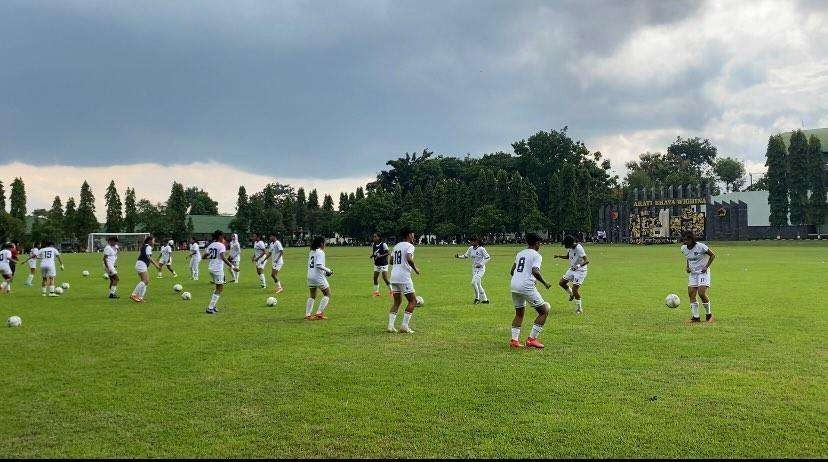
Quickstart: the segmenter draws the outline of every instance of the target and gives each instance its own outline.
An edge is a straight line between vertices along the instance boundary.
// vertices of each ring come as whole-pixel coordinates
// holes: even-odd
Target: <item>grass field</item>
[[[512,315],[508,272],[516,247],[494,247],[484,283],[493,304],[471,306],[470,262],[451,258],[459,248],[420,247],[415,255],[423,273],[414,284],[427,303],[414,315],[415,336],[385,333],[389,297],[372,298],[368,249],[328,248],[328,265],[334,269],[329,321],[304,322],[306,249],[288,249],[283,277],[286,289],[275,308],[265,307],[267,292],[256,285],[251,262],[243,264],[240,284],[227,287],[217,316],[203,315],[211,290],[205,268],[199,283],[188,280],[183,253],[176,254],[179,279],[195,298],[185,303],[171,289],[173,279],[152,279],[144,305],[127,299],[135,283],[134,254],[121,254],[121,300],[107,300],[98,255],[68,255],[59,279],[73,285],[62,298],[43,298],[19,276],[13,294],[0,296],[0,316],[21,315],[23,327],[0,329],[0,391],[0,457],[240,456],[245,457],[506,457],[609,456],[627,457],[796,456],[828,457],[828,245],[818,243],[712,244],[719,257],[712,270],[715,323],[689,326],[683,257],[676,246],[587,246],[591,271],[583,289],[585,314],[576,317],[559,288],[542,293],[554,308],[542,337],[546,350],[511,351],[507,346]],[[544,275],[555,281],[565,271],[565,261],[550,258],[561,247],[543,247]],[[682,308],[669,311],[661,302],[671,291],[682,296]],[[84,268],[94,276],[81,278]]]

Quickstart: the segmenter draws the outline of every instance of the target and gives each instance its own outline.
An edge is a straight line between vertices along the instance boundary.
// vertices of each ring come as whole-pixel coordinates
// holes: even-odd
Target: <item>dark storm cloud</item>
[[[586,54],[598,60],[611,57],[635,32],[648,27],[667,27],[701,12],[699,2],[655,1],[543,2],[524,1],[406,2],[7,2],[0,3],[0,159],[71,165],[127,164],[148,161],[168,164],[213,159],[259,173],[329,178],[375,172],[391,156],[428,147],[442,153],[465,154],[508,148],[509,143],[539,130],[569,125],[578,136],[593,137],[620,132],[680,126],[692,130],[702,128],[715,108],[698,104],[703,87],[727,58],[711,50],[703,65],[689,66],[661,86],[599,80],[586,85],[575,64]]]

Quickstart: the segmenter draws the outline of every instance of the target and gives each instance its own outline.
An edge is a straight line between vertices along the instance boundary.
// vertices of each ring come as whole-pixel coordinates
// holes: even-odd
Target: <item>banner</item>
[[[706,198],[685,198],[683,199],[662,199],[648,200],[636,201],[633,203],[633,207],[640,208],[658,206],[667,206],[690,205],[703,205],[707,203]]]

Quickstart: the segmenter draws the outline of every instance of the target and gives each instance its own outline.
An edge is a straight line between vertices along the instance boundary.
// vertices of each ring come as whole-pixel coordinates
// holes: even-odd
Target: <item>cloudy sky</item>
[[[114,178],[120,189],[133,185],[141,197],[164,201],[172,179],[208,189],[224,211],[233,212],[236,188],[242,183],[252,190],[274,180],[315,187],[332,195],[365,183],[393,156],[428,148],[440,154],[465,156],[510,149],[510,144],[537,131],[565,126],[592,149],[602,151],[622,174],[624,162],[644,151],[663,151],[677,135],[710,137],[722,153],[746,160],[749,171],[761,172],[767,136],[777,131],[828,126],[828,1],[700,1],[423,1],[288,1],[0,0],[0,179],[7,185],[15,175],[26,180],[30,208],[49,206],[54,195],[76,195],[80,183],[87,178],[101,201],[105,185]]]

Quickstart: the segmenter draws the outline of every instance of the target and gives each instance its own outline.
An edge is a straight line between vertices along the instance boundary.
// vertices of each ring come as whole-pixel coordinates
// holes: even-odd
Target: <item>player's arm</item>
[[[160,269],[164,266],[154,260],[152,256],[148,256],[148,261],[155,267],[160,270]]]
[[[415,273],[419,275],[420,273],[419,269],[416,266],[412,254],[406,254],[406,259],[408,263],[414,271]]]
[[[486,265],[491,259],[491,257],[489,253],[484,248],[483,251],[484,260],[483,261],[483,265]]]
[[[232,264],[227,257],[225,252],[220,253],[222,261],[233,271],[237,270],[237,268],[232,265]]]
[[[469,257],[470,252],[467,248],[467,251],[463,254],[455,254],[455,258],[464,259],[470,258]]]
[[[548,289],[551,287],[544,279],[541,274],[539,268],[535,267],[532,268],[532,273],[536,280],[540,282]]]
[[[331,276],[333,273],[333,271],[329,268],[321,264],[318,263],[314,266],[318,269],[323,271],[326,275],[327,276]]]
[[[709,257],[707,265],[705,267],[702,272],[706,272],[713,263],[716,257],[715,253],[713,252],[708,248],[706,252],[705,252]]]
[[[64,268],[64,263],[60,254],[58,253],[57,252],[56,257],[57,259],[60,264],[62,271]]]
[[[516,267],[516,263],[513,263],[512,267],[511,265],[510,274],[512,276],[514,276],[514,274]]]

